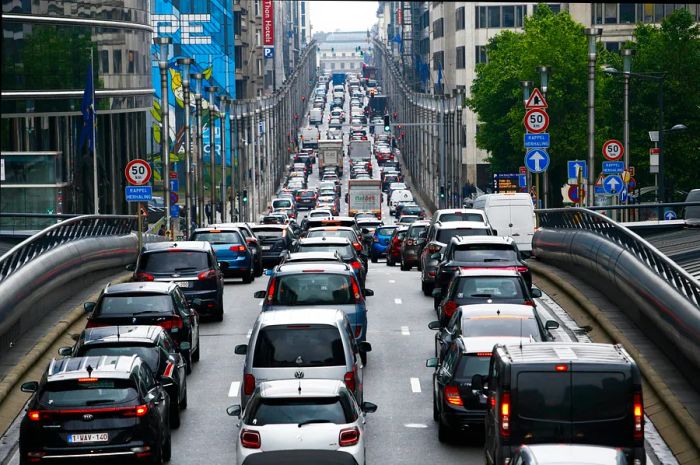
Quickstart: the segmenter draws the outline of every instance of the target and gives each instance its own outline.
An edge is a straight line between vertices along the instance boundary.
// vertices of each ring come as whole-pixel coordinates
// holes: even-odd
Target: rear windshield
[[[422,209],[420,207],[416,206],[407,206],[402,209],[402,213],[407,214],[417,214],[421,213]]]
[[[488,375],[490,359],[490,353],[487,355],[468,354],[462,356],[455,373],[455,378],[460,381],[470,381],[475,374],[479,374],[483,376]]]
[[[356,303],[352,288],[351,277],[346,275],[318,272],[278,276],[274,292],[273,303],[289,306],[314,305],[343,305]]]
[[[312,218],[315,217],[328,217],[332,215],[328,212],[313,212],[308,215],[308,216]]]
[[[457,229],[442,229],[438,232],[436,240],[446,244],[450,242],[453,237],[466,236],[476,236],[491,235],[490,230],[485,228],[481,229],[461,228]]]
[[[462,337],[490,337],[494,336],[503,337],[522,337],[526,338],[530,337],[535,341],[540,341],[540,337],[539,328],[534,317],[527,318],[512,316],[487,316],[462,318]]]
[[[407,230],[405,230],[397,233],[396,235],[399,240],[403,240],[406,236]]]
[[[520,278],[517,277],[499,276],[493,277],[460,277],[456,299],[475,297],[491,298],[496,299],[524,299]]]
[[[418,238],[421,233],[427,229],[427,225],[423,225],[425,226],[421,226],[411,227],[409,230],[409,237],[412,238]]]
[[[315,193],[311,191],[302,191],[299,195],[304,198],[311,198],[315,196]]]
[[[102,298],[98,311],[98,315],[122,315],[127,314],[131,315],[151,313],[172,313],[172,298],[168,295],[136,295],[132,296],[126,295],[117,295],[111,296],[107,295]]]
[[[82,346],[80,352],[75,356],[128,356],[137,355],[144,360],[151,370],[157,373],[159,368],[158,347],[134,346],[135,345],[123,346],[105,345],[92,347],[88,346]]]
[[[272,228],[257,228],[253,231],[257,237],[261,239],[279,238],[283,237],[284,233],[284,229]]]
[[[344,408],[339,397],[325,397],[323,398],[279,398],[261,399],[253,405],[253,409],[247,417],[246,423],[258,426],[274,424],[282,424],[326,423],[343,424],[351,422],[352,414],[349,408]]]
[[[508,262],[513,262],[518,260],[517,254],[512,246],[507,246],[482,244],[461,247],[458,249],[454,250],[454,260],[470,262],[497,262],[501,261]]]
[[[79,407],[104,407],[136,401],[138,397],[138,393],[130,380],[114,379],[97,379],[90,382],[81,382],[75,380],[46,383],[38,395],[39,403],[44,406],[52,408]]]
[[[353,256],[353,248],[351,244],[343,245],[309,244],[300,244],[298,248],[298,252],[338,252],[341,257],[345,258],[349,258]]]
[[[292,207],[292,203],[290,200],[286,199],[281,199],[283,200],[274,200],[272,203],[273,208],[290,208]]]
[[[253,366],[259,368],[285,368],[331,366],[345,366],[345,357],[343,344],[338,327],[327,325],[300,325],[280,325],[264,327],[260,332],[255,347]]]
[[[381,228],[377,228],[376,233],[378,235],[388,236],[392,235],[394,231],[397,228],[387,227],[383,227]]]
[[[482,214],[476,213],[456,212],[454,213],[444,213],[439,216],[439,221],[445,223],[443,222],[465,221],[469,221],[484,222],[484,217]]]
[[[160,273],[169,273],[181,271],[194,271],[208,269],[209,265],[208,256],[206,252],[168,249],[167,251],[147,253],[142,255],[140,261],[140,269],[147,272]]]
[[[355,235],[352,231],[346,230],[319,230],[317,231],[309,231],[307,235],[308,238],[321,237],[338,237],[345,238],[353,242],[356,238]]]
[[[233,231],[225,232],[194,232],[192,239],[194,241],[207,241],[213,244],[242,244],[243,242],[241,235],[237,232]]]

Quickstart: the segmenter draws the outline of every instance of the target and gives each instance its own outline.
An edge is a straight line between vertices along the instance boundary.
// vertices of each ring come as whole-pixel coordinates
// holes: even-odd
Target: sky
[[[337,30],[344,31],[365,31],[377,22],[376,12],[378,7],[378,1],[364,1],[310,0],[307,2],[310,9],[310,20],[313,33],[322,31],[327,32],[333,32]]]

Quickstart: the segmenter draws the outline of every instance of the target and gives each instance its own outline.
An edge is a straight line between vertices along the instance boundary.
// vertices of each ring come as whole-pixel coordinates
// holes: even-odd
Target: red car
[[[395,266],[397,262],[401,263],[401,246],[406,236],[409,226],[400,226],[396,229],[395,229],[389,241],[389,245],[387,249],[387,266]]]

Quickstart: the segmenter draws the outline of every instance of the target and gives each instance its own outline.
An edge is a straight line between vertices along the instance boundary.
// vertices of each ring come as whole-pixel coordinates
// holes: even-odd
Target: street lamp
[[[551,72],[551,66],[545,66],[537,66],[536,70],[540,75],[540,86],[543,96],[546,101],[546,96],[548,88],[548,79]],[[548,170],[545,170],[543,174],[544,191],[543,194],[543,204],[544,208],[548,208],[549,181],[548,176]]]
[[[166,231],[171,235],[170,189],[169,136],[169,105],[168,82],[168,49],[173,40],[169,37],[155,37],[153,40],[154,44],[159,46],[159,64],[161,87],[161,147],[162,179],[164,196],[165,212],[165,223]]]
[[[226,114],[231,100],[225,95],[220,98],[221,107],[219,115],[221,119],[220,123],[222,166],[221,196],[222,206],[221,219],[225,224],[227,221],[227,211],[226,204],[227,200],[226,177],[226,155],[227,151],[226,138],[227,134],[226,127]],[[233,142],[234,141],[230,141],[232,146]]]
[[[202,81],[203,77],[202,73],[194,73],[189,76],[195,82],[195,107],[196,129],[196,149],[195,176],[195,191],[197,199],[196,205],[197,217],[197,222],[200,226],[204,224],[204,175],[203,152],[202,121]]]
[[[179,58],[176,63],[182,67],[181,75],[182,75],[183,98],[185,114],[184,122],[185,142],[185,216],[186,220],[185,225],[185,235],[188,239],[191,235],[192,213],[192,171],[191,148],[190,119],[190,76],[189,71],[190,65],[195,61],[191,58]]]
[[[588,39],[588,136],[588,158],[587,205],[594,206],[594,194],[595,172],[594,166],[595,160],[595,68],[597,56],[597,48],[596,40],[602,33],[602,28],[586,28],[584,32]]]
[[[209,93],[209,144],[210,166],[210,200],[211,204],[210,208],[211,212],[211,220],[210,224],[216,222],[216,184],[215,161],[215,150],[216,152],[215,135],[216,119],[215,115],[214,102],[215,95],[219,90],[219,86],[209,86],[204,89]]]

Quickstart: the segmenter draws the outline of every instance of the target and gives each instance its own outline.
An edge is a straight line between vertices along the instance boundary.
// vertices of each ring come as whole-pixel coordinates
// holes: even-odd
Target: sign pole
[[[143,243],[142,233],[143,227],[142,203],[142,202],[138,201],[137,204],[137,217],[138,215],[137,225],[138,229],[137,238],[138,254],[141,251]]]

